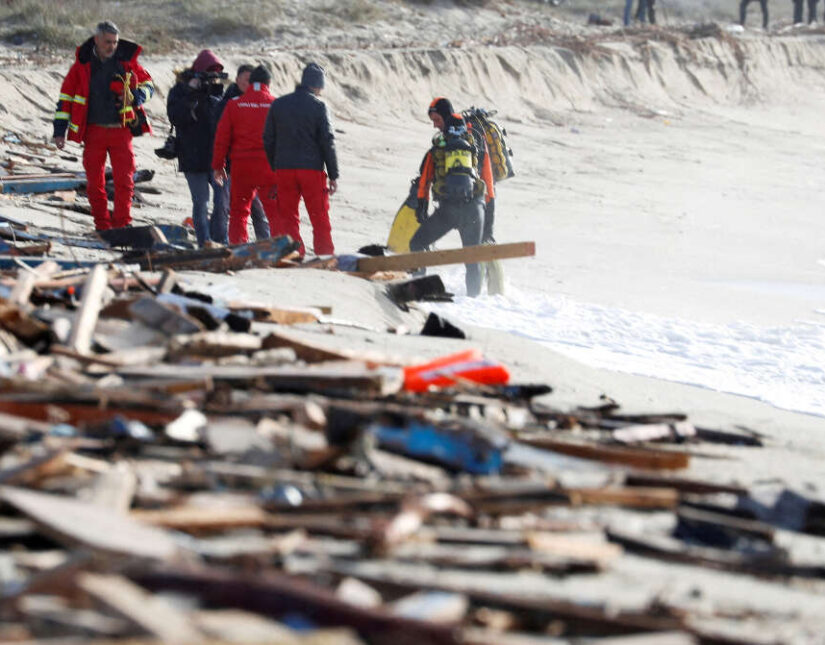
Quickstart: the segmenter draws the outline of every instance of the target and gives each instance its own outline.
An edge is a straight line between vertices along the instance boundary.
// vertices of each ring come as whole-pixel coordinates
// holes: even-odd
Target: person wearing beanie
[[[305,252],[299,225],[299,203],[302,197],[313,229],[313,250],[316,255],[334,255],[329,214],[329,197],[336,192],[339,173],[333,132],[326,105],[319,97],[325,86],[325,70],[316,63],[308,63],[302,73],[301,82],[292,93],[276,99],[269,110],[263,136],[266,153],[270,166],[275,174],[278,214],[278,228],[272,231],[276,235],[287,234],[300,243],[299,253],[303,256]]]
[[[428,106],[428,115],[439,132],[433,139],[432,146],[422,162],[417,183],[418,206],[416,212],[420,225],[410,240],[410,250],[414,252],[424,250],[453,229],[457,229],[464,247],[482,244],[485,233],[485,200],[492,204],[494,197],[492,169],[483,136],[474,136],[461,115],[454,112],[451,102],[443,97],[437,97]],[[467,295],[473,297],[481,293],[482,273],[480,264],[467,264],[465,279]],[[437,205],[431,216],[427,215],[430,193]]]
[[[210,232],[210,221],[220,218],[226,207],[226,197],[222,187],[215,182],[211,170],[212,153],[217,110],[223,90],[221,79],[223,64],[211,50],[205,49],[200,52],[191,66],[178,74],[177,82],[168,95],[167,104],[167,115],[171,124],[176,130],[176,149],[179,169],[186,179],[192,200],[192,219],[199,248],[204,246],[211,239],[215,239]],[[213,208],[211,220],[208,211],[211,186],[213,197]]]
[[[228,236],[231,244],[248,243],[247,227],[253,197],[257,194],[261,201],[272,232],[276,231],[278,213],[274,193],[275,180],[274,173],[269,166],[263,144],[263,132],[267,115],[274,98],[269,91],[270,73],[264,66],[258,66],[250,72],[249,86],[244,94],[229,101],[219,121],[215,138],[212,165],[215,180],[222,185],[226,179],[226,161],[228,157],[231,162],[231,182]]]

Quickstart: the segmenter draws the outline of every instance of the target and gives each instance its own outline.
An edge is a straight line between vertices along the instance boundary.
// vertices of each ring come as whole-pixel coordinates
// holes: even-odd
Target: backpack
[[[451,201],[466,202],[471,201],[474,195],[478,174],[476,170],[477,158],[475,146],[468,139],[467,130],[462,126],[461,130],[449,129],[443,136],[442,154],[438,155],[438,163],[444,164],[440,174],[444,177],[443,190],[443,198]]]
[[[472,106],[467,110],[462,111],[463,118],[472,125],[474,131],[483,132],[489,153],[494,179],[496,183],[507,179],[515,175],[512,160],[513,151],[507,146],[506,137],[506,131],[490,118],[495,115],[496,111],[490,111]]]

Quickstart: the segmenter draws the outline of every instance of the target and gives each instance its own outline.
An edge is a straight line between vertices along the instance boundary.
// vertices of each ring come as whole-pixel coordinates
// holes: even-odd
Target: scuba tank
[[[473,125],[475,129],[483,132],[489,152],[494,179],[496,183],[507,179],[515,175],[512,160],[512,150],[508,148],[506,140],[506,131],[490,118],[496,113],[479,108],[472,107],[462,112],[462,116]]]

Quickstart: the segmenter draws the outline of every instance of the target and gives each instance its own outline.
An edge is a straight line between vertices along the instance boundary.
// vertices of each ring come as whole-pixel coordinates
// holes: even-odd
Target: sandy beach
[[[290,92],[305,62],[315,59],[327,69],[329,84],[324,96],[333,115],[341,169],[340,189],[330,208],[336,252],[346,255],[369,243],[382,243],[433,134],[425,110],[433,96],[446,95],[459,107],[478,105],[497,110],[514,152],[517,176],[498,187],[496,237],[498,242],[536,241],[536,257],[506,262],[507,294],[466,299],[461,268],[436,269],[456,296],[454,304],[414,306],[404,313],[384,296],[384,285],[333,272],[255,269],[232,275],[182,273],[187,284],[225,299],[253,300],[286,306],[331,306],[328,323],[301,327],[293,333],[331,348],[376,352],[410,361],[473,346],[510,367],[515,382],[548,383],[555,390],[541,400],[563,409],[598,405],[607,395],[629,412],[685,412],[697,426],[760,433],[766,447],[702,446],[686,476],[769,491],[788,487],[825,500],[825,233],[825,186],[820,169],[825,167],[825,34],[809,28],[741,32],[722,24],[700,38],[688,22],[669,28],[583,27],[577,14],[536,13],[520,4],[509,14],[488,9],[474,15],[453,6],[403,11],[410,27],[450,26],[421,47],[402,39],[403,29],[390,20],[353,29],[345,40],[333,26],[322,29],[316,45],[301,31],[257,43],[209,43],[230,69],[246,61],[265,62],[273,69],[273,94]],[[755,642],[815,643],[821,639],[821,582],[765,581],[671,566],[628,555],[609,576],[546,588],[530,574],[524,577],[537,593],[632,605],[659,595],[702,616],[702,603],[721,598],[731,616],[760,613],[746,629]],[[0,138],[14,132],[42,142],[49,138],[54,101],[70,54],[37,54],[9,46],[0,49]],[[152,153],[166,135],[165,98],[173,82],[173,70],[190,62],[198,49],[187,45],[177,55],[146,54],[144,61],[160,91],[147,107],[156,135],[135,141],[139,167],[156,170],[152,185],[162,190],[133,211],[136,223],[181,223],[190,213],[190,199],[183,176]],[[0,199],[0,214],[36,223],[58,234],[91,232],[91,218],[75,213],[69,216],[37,199]],[[461,37],[473,19],[497,26],[501,34],[556,29],[529,42],[495,45]],[[426,338],[416,335],[429,311],[434,309],[469,332],[467,341]],[[793,547],[822,562],[825,547],[814,541]],[[617,513],[618,524],[657,522]],[[458,234],[449,234],[438,248],[459,247]],[[739,625],[740,618],[710,617],[705,620]],[[302,222],[305,241],[312,238],[305,213]],[[616,589],[634,588],[618,602]],[[80,148],[71,144],[65,152],[80,156]]]

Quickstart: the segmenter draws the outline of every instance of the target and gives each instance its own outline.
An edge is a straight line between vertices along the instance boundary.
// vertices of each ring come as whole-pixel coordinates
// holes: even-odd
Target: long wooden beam
[[[485,262],[495,260],[531,256],[535,255],[535,242],[530,241],[495,245],[483,245],[437,251],[427,251],[387,256],[381,256],[358,259],[358,272],[369,272],[418,269],[422,267],[452,264],[473,263]]]

